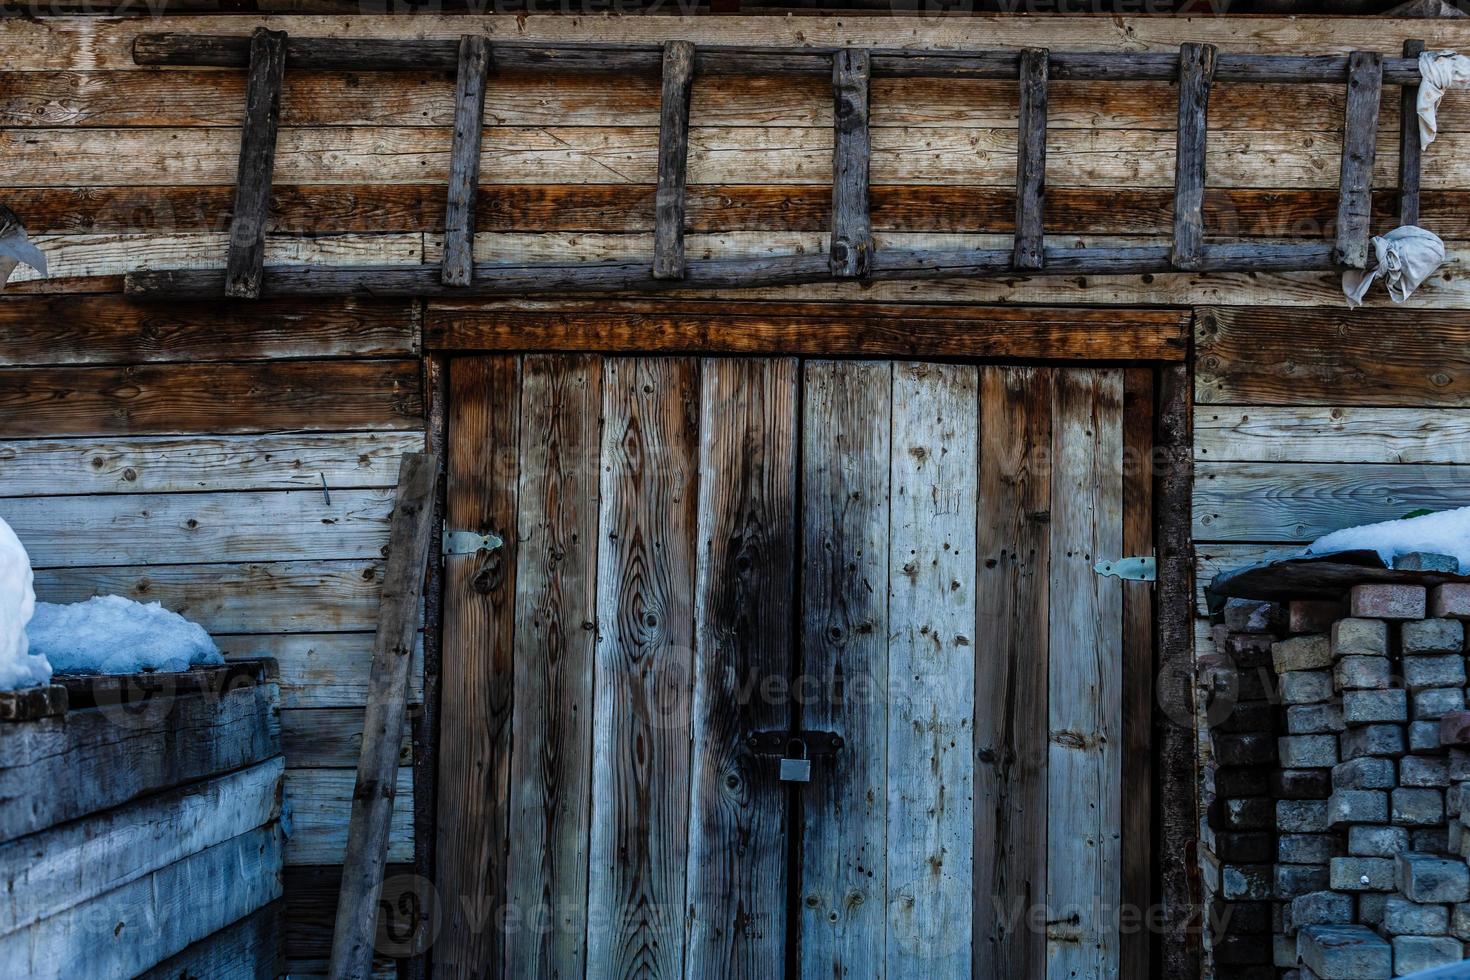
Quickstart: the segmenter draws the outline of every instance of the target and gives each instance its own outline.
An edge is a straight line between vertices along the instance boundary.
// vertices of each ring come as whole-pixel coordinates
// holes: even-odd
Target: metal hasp
[[[500,549],[504,543],[500,536],[492,532],[481,533],[471,531],[446,529],[443,533],[442,542],[442,555],[446,557],[475,554],[482,551],[494,551]]]
[[[748,733],[746,740],[747,746],[754,754],[787,756],[792,743],[800,743],[807,759],[836,757],[837,752],[845,746],[845,740],[835,732],[823,731],[764,730]]]
[[[1112,561],[1101,561],[1095,564],[1094,570],[1098,575],[1115,577],[1129,581],[1145,581],[1152,582],[1156,580],[1156,559],[1151,556],[1133,556]]]

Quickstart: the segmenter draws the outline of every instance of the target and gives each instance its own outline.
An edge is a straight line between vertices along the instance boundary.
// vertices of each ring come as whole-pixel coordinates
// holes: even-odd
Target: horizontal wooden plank
[[[100,439],[96,438],[0,440],[0,494],[8,496],[43,496],[68,494],[155,493],[238,490],[345,489],[394,487],[401,454],[423,450],[423,436],[414,431],[266,434],[235,436],[199,435]]]
[[[53,569],[35,573],[36,597],[45,602],[78,602],[95,595],[118,594],[142,602],[157,602],[197,623],[212,634],[305,633],[371,630],[375,627],[381,581],[381,563],[376,561],[295,562]]]
[[[359,761],[364,723],[364,710],[361,706],[311,709],[283,709],[281,713],[282,745],[287,764],[293,769],[320,768],[355,768]],[[400,764],[407,766],[413,763],[410,721],[405,727],[400,749]]]
[[[277,664],[281,706],[283,710],[349,707],[362,706],[367,700],[373,633],[287,633],[283,634],[216,634],[212,637],[227,659],[273,658]],[[423,644],[420,634],[413,654],[414,661],[409,674],[408,700],[410,704],[422,703]]]
[[[234,360],[275,358],[404,356],[418,353],[416,305],[404,300],[341,299],[302,303],[297,302],[143,304],[115,295],[10,298],[0,303],[0,366]]]
[[[1300,407],[1200,405],[1194,415],[1195,455],[1201,461],[1470,464],[1470,409],[1385,408],[1346,406],[1314,406]]]
[[[336,430],[360,428],[411,429],[422,427],[421,376],[417,360],[297,362],[153,365],[122,367],[68,367],[0,370],[0,428],[10,439],[98,434],[145,435],[204,431],[218,433],[255,431]]]
[[[284,968],[281,918],[285,907],[284,900],[278,899],[233,924],[199,941],[140,976],[135,980],[190,980],[194,978],[226,978],[230,980],[277,980]]]
[[[287,954],[293,962],[292,976],[298,975],[293,966],[300,966],[304,972],[316,972],[325,975],[332,942],[342,870],[340,865],[288,866],[284,870],[286,912],[284,937]],[[389,864],[385,870],[385,882],[401,881],[415,871],[410,864]],[[394,903],[380,903],[380,916],[395,909]],[[306,961],[321,961],[313,967]]]
[[[1204,594],[1210,583],[1217,574],[1242,568],[1271,558],[1300,550],[1300,546],[1277,544],[1206,542],[1196,542],[1195,548],[1196,566],[1196,600],[1197,612],[1202,615],[1209,614]]]
[[[271,822],[279,816],[283,761],[279,756],[243,770],[151,796],[142,800],[0,845],[0,936],[25,928],[210,847]]]
[[[1470,312],[1383,310],[1367,315],[1340,307],[1282,314],[1266,305],[1241,309],[1206,309],[1196,317],[1196,401],[1209,404],[1253,404],[1411,407],[1470,407]]]
[[[183,783],[250,766],[280,754],[280,736],[272,686],[260,685],[216,695],[202,694],[172,698],[166,711],[133,712],[110,706],[73,710],[64,716],[10,726],[0,744],[0,840],[7,841]]]
[[[1214,541],[1308,542],[1335,529],[1403,517],[1417,509],[1442,510],[1465,506],[1465,488],[1470,478],[1470,467],[1449,465],[1244,463],[1198,463],[1195,468],[1193,508],[1193,534],[1196,539]]]
[[[346,845],[346,835],[356,777],[355,769],[290,769],[285,775],[286,797],[292,812],[293,834],[286,846],[287,865],[340,864]],[[400,767],[390,831],[388,862],[407,862],[413,859],[412,823],[413,769]]]
[[[839,306],[825,312],[815,306],[761,314],[757,307],[745,306],[737,317],[687,309],[614,312],[494,310],[465,301],[431,303],[426,314],[432,346],[454,349],[599,351],[624,350],[875,356],[953,356],[1086,359],[1177,360],[1184,357],[1184,315],[1167,311],[981,310],[884,308],[871,311]]]

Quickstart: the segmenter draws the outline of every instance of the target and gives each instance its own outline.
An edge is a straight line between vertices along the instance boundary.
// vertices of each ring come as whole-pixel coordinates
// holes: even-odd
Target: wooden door
[[[1096,561],[1149,550],[1146,467],[1150,413],[1149,371],[924,363],[528,355],[455,359],[450,368],[448,527],[502,533],[499,552],[447,559],[437,879],[444,923],[433,953],[438,977],[1099,977],[1145,975],[1148,942],[1118,927],[1121,904],[1148,905],[1148,587],[1094,574]],[[753,750],[751,732],[836,732],[845,744],[806,784],[779,783],[776,758]]]

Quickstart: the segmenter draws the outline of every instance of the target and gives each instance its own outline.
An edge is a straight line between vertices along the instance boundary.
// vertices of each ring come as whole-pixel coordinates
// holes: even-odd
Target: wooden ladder
[[[1378,111],[1383,84],[1402,85],[1399,191],[1400,224],[1418,221],[1420,150],[1414,105],[1422,40],[1405,41],[1402,59],[1360,50],[1347,55],[1289,56],[1222,54],[1212,45],[1187,43],[1175,54],[1054,52],[1039,48],[965,52],[907,49],[699,48],[687,41],[621,46],[493,44],[485,35],[465,35],[456,42],[299,38],[261,28],[250,37],[141,35],[134,44],[138,64],[248,67],[247,102],[226,269],[129,272],[125,290],[137,296],[257,298],[261,295],[491,295],[768,286],[848,279],[915,279],[1049,274],[1094,275],[1178,272],[1282,272],[1364,268],[1368,260]],[[264,245],[284,68],[312,70],[456,70],[455,117],[441,266],[264,267]],[[491,67],[514,71],[658,73],[662,80],[653,255],[647,261],[565,262],[530,265],[474,262],[473,245],[486,86]],[[776,73],[831,74],[834,104],[831,236],[828,254],[688,260],[683,246],[691,91],[695,75]],[[875,249],[869,205],[869,89],[873,76],[1013,79],[1019,86],[1015,232],[1009,249]],[[1345,83],[1347,92],[1334,242],[1207,242],[1204,224],[1208,101],[1217,82]],[[1047,245],[1044,230],[1047,106],[1051,79],[1086,80],[1101,84],[1149,80],[1177,81],[1179,90],[1172,243],[1091,248]]]

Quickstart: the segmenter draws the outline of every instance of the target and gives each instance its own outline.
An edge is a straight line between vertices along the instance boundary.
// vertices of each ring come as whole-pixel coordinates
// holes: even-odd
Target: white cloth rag
[[[1357,307],[1375,279],[1382,275],[1391,299],[1396,303],[1403,303],[1420,284],[1439,268],[1445,257],[1444,243],[1438,236],[1418,226],[1406,225],[1371,239],[1377,264],[1366,270],[1346,269],[1342,275],[1342,287],[1350,308]]]
[[[1437,136],[1437,106],[1448,89],[1470,87],[1470,58],[1451,51],[1427,52],[1420,53],[1418,62],[1421,80],[1418,90],[1416,108],[1418,117],[1421,147],[1427,147]]]

